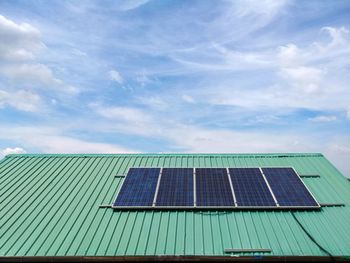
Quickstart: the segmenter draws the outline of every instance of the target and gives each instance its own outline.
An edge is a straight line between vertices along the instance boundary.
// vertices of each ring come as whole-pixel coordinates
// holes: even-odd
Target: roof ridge
[[[258,157],[265,158],[265,157],[269,158],[273,157],[277,158],[296,157],[323,157],[323,153],[128,153],[100,154],[88,153],[84,154],[78,153],[74,153],[70,154],[66,153],[56,153],[52,154],[46,153],[42,154],[36,153],[29,153],[27,154],[10,154],[4,157],[6,158],[29,157],[75,157],[79,158],[92,157],[107,157],[130,156],[138,156],[142,157],[147,156],[184,156],[188,157],[193,156],[207,156],[218,157],[223,156],[242,157],[246,158],[248,157],[253,158]]]

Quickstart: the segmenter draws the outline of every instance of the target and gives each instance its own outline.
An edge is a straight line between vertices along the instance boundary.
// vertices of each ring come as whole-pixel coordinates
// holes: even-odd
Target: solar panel
[[[128,206],[143,207],[152,206],[153,201],[160,172],[160,168],[130,168],[124,182],[116,199],[112,207]]]
[[[264,174],[280,206],[305,207],[305,206],[318,207],[317,203],[311,194],[305,186],[302,181],[296,173],[293,168],[262,168]]]
[[[193,168],[163,168],[158,191],[156,202],[156,206],[184,206],[193,207],[194,203],[193,180]]]
[[[236,198],[237,206],[261,206],[272,207],[277,206],[270,191],[265,181],[259,168],[230,168],[229,170],[230,176],[234,190],[234,193]]]
[[[234,206],[234,201],[232,191],[230,186],[227,172],[226,168],[196,168],[195,172],[196,180],[196,205],[201,207],[220,206]]]

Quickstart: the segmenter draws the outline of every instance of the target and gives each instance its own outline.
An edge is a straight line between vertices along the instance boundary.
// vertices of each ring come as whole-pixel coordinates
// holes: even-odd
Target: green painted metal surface
[[[245,167],[268,166],[293,166],[299,174],[319,174],[320,178],[302,178],[320,203],[344,203],[346,207],[325,207],[318,211],[296,211],[295,215],[317,242],[335,256],[350,256],[350,182],[330,163],[320,154],[150,154],[117,154],[115,155],[11,155],[0,161],[0,256],[93,256],[158,255],[228,255],[224,249],[271,249],[272,253],[242,253],[238,255],[315,256],[327,256],[303,231],[291,215],[291,211],[121,211],[117,211],[107,208],[98,208],[102,204],[111,204],[121,186],[124,179],[114,175],[126,173],[129,167]]]

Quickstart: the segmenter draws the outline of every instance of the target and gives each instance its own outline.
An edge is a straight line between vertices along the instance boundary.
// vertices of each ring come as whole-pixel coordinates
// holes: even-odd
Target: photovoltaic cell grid
[[[239,206],[261,206],[272,207],[277,206],[268,187],[263,177],[259,168],[230,168],[229,171],[238,207]]]
[[[300,178],[292,168],[286,168],[281,168],[231,168],[162,168],[130,168],[128,173],[113,205],[114,208],[132,207],[157,208],[186,207],[190,208],[196,206],[200,208],[211,207],[235,208],[235,199],[238,208],[243,207],[264,207],[273,208],[279,206],[282,208],[297,207],[319,208],[319,205],[305,186]],[[274,199],[277,199],[277,205]],[[161,177],[159,177],[162,170]],[[232,184],[231,188],[230,180]]]
[[[193,182],[193,168],[163,168],[158,191],[156,202],[156,206],[193,206],[194,201]]]
[[[213,206],[234,206],[233,196],[229,182],[226,168],[196,168],[196,205],[204,207]]]
[[[282,206],[318,206],[316,201],[304,185],[301,180],[292,168],[262,168],[264,174],[276,198],[279,205]]]
[[[153,201],[156,189],[158,179],[160,171],[160,168],[130,168],[128,173],[117,197],[113,205],[114,206],[128,206],[130,207],[135,206],[139,207],[148,206],[152,206]]]

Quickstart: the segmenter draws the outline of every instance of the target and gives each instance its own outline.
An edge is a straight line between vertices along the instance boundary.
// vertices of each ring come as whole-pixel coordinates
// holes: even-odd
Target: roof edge
[[[176,261],[180,262],[187,261],[217,261],[222,262],[231,261],[261,261],[294,262],[296,261],[301,262],[320,261],[327,262],[335,260],[336,261],[348,261],[350,256],[336,256],[332,257],[326,256],[287,256],[283,256],[275,255],[277,256],[259,254],[250,256],[242,255],[234,255],[220,256],[210,255],[206,256],[192,255],[187,256],[183,255],[161,255],[139,256],[68,256],[0,256],[0,262],[102,262],[119,262],[134,261],[132,262],[141,261]]]
[[[155,156],[153,157],[162,156],[185,156],[189,157],[194,156],[214,156],[212,157],[221,156],[227,156],[247,158],[254,158],[258,157],[263,158],[275,158],[298,157],[324,157],[323,153],[112,153],[108,154],[100,153],[102,154],[92,153],[81,153],[63,154],[59,153],[55,154],[43,153],[44,154],[36,153],[31,154],[10,154],[5,156],[5,158],[28,157],[78,157],[82,158],[83,157],[109,157],[132,156]]]

